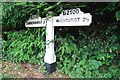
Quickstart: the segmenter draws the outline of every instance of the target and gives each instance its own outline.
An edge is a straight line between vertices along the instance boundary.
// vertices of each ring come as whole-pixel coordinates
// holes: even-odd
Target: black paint
[[[51,64],[45,63],[45,66],[48,74],[50,74],[56,71],[56,62]]]

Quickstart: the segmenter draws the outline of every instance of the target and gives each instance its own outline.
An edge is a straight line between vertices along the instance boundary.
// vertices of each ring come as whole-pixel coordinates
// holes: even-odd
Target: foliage
[[[3,27],[3,31],[16,30],[26,29],[25,28],[24,23],[33,15],[35,15],[43,17],[47,16],[48,11],[55,6],[59,5],[59,3],[55,4],[57,5],[50,6],[49,4],[42,2],[34,3],[36,2],[15,2],[11,3],[3,3],[2,16],[2,24],[4,28]]]
[[[37,2],[10,2],[12,3],[8,2],[3,2],[1,3],[2,5],[0,6],[3,6],[2,13],[2,26],[4,27],[3,30],[4,31],[14,30],[18,30],[25,29],[24,23],[30,18],[30,16],[34,15],[38,15],[39,16],[44,17],[48,16],[48,11],[53,11],[53,15],[59,15],[62,11],[64,9],[77,8],[81,8],[82,11],[91,13],[93,16],[94,14],[93,19],[94,23],[99,23],[100,21],[104,21],[104,20],[109,22],[110,20],[115,21],[116,21],[115,18],[116,18],[118,22],[119,18],[119,9],[120,5],[119,2],[109,3],[104,3],[106,5],[103,5],[103,3],[76,3],[75,2],[73,3],[65,2],[67,3],[58,2],[53,3]],[[102,5],[104,6],[101,6]]]
[[[88,36],[88,37],[82,39],[78,39],[77,43],[76,40],[72,35],[66,35],[62,40],[58,41],[59,44],[56,50],[56,52],[58,59],[58,66],[61,70],[61,72],[69,75],[70,77],[75,78],[104,78],[102,77],[106,78],[119,77],[120,75],[118,75],[119,73],[119,67],[120,65],[118,65],[119,63],[119,58],[120,44],[118,43],[119,41],[117,36],[112,34],[112,37],[107,35],[111,35],[111,32],[109,32],[106,36],[107,38],[106,39],[97,37],[92,39],[92,38]],[[105,34],[101,34],[105,36]]]
[[[2,26],[3,24],[3,41],[4,45],[3,54],[3,58],[6,59],[10,60],[14,62],[27,62],[35,64],[40,64],[42,68],[44,64],[43,62],[43,58],[45,51],[45,29],[36,28],[28,29],[25,28],[24,23],[27,19],[28,20],[31,15],[41,15],[39,16],[44,17],[48,16],[48,11],[52,10],[54,13],[54,15],[59,15],[62,10],[65,9],[80,7],[82,11],[89,12],[93,15],[93,24],[98,28],[91,30],[94,28],[93,25],[89,28],[85,28],[85,30],[81,28],[75,28],[78,29],[73,32],[79,34],[75,36],[71,35],[71,34],[73,34],[72,30],[70,34],[60,35],[60,33],[58,30],[58,35],[55,36],[55,46],[56,50],[55,50],[57,57],[57,61],[58,67],[63,73],[67,74],[71,77],[78,78],[97,78],[95,77],[104,78],[102,77],[109,78],[118,77],[120,76],[119,72],[120,62],[119,63],[120,57],[119,59],[120,53],[120,45],[119,40],[120,42],[119,31],[119,24],[117,27],[112,25],[113,26],[104,25],[100,31],[99,29],[99,25],[95,24],[100,22],[103,24],[107,21],[111,23],[116,22],[120,20],[119,15],[119,6],[120,6],[119,2],[117,3],[105,3],[106,4],[102,6],[100,5],[104,3],[60,3],[61,2],[55,3],[45,3],[39,2],[41,3],[25,2],[20,3],[14,2],[16,3],[3,3]],[[91,33],[95,30],[94,35],[92,34],[91,36]],[[108,20],[111,19],[112,21]],[[116,17],[117,21],[115,19]],[[73,5],[75,6],[70,6]],[[69,29],[68,27],[67,30]]]
[[[120,20],[120,10],[116,12],[116,17],[117,21]]]
[[[8,80],[5,78],[18,78],[14,75],[2,74],[2,79],[0,80]]]
[[[2,3],[0,1],[0,25],[2,22]]]
[[[79,38],[82,37],[80,33],[79,36],[76,40],[73,35],[67,34],[64,37],[60,35],[56,35],[55,38],[55,44],[56,48],[55,52],[57,56],[57,61],[58,67],[61,71],[63,73],[67,74],[71,77],[78,78],[97,78],[95,77],[103,78],[103,77],[107,78],[118,77],[120,76],[118,73],[120,64],[119,61],[119,55],[120,47],[119,38],[115,33],[111,33],[114,31],[111,28],[106,30],[107,34],[105,33],[100,34],[105,36],[103,37],[102,39],[99,35],[94,38],[91,37],[86,35],[85,38]],[[34,29],[27,29],[25,32],[24,30],[15,32],[7,32],[7,41],[4,41],[5,46],[3,56],[4,59],[6,59],[10,60],[14,62],[27,62],[35,64],[39,64],[44,67],[43,58],[45,51],[45,31],[44,27],[43,29],[32,28]],[[107,38],[104,39],[104,37],[105,37]],[[81,33],[84,34],[84,33],[85,32]]]
[[[45,37],[45,33],[44,29],[45,31],[44,27],[43,29],[38,28],[40,29],[36,29],[37,28],[33,29],[29,29],[25,31],[14,32],[10,32],[6,33],[7,35],[7,41],[4,42],[4,47],[5,45],[3,56],[6,60],[6,58],[9,60],[15,62],[27,62],[36,64],[36,63],[42,66],[43,64],[44,66],[43,62],[43,58],[45,51],[45,41],[44,43]]]

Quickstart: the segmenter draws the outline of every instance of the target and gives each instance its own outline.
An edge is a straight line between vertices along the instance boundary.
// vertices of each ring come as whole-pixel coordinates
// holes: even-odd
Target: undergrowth
[[[84,38],[79,34],[78,38],[75,38],[73,35],[69,34],[65,35],[64,37],[58,34],[55,37],[55,53],[57,56],[57,68],[64,74],[68,74],[70,77],[75,78],[110,78],[119,77],[120,75],[119,69],[120,67],[120,59],[119,55],[120,51],[120,44],[119,42],[120,38],[118,35],[114,34],[110,31],[108,29],[104,32],[107,32],[107,35],[106,33],[102,33],[101,35],[94,37],[95,38],[86,35]],[[39,64],[41,68],[41,70],[45,70],[44,65],[43,59],[45,52],[45,29],[31,28],[33,29],[27,29],[25,32],[25,30],[10,32],[4,32],[4,36],[6,34],[7,36],[6,41],[4,37],[3,40],[4,38],[3,44],[4,42],[3,55],[3,59],[5,60],[9,60],[13,62],[26,62],[34,64]],[[103,36],[102,38],[98,36]]]

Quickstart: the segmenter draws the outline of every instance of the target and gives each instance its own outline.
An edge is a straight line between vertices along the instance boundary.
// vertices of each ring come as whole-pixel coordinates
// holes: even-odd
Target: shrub
[[[57,44],[59,44],[56,50],[56,52],[58,60],[58,68],[61,69],[61,72],[69,75],[70,77],[75,78],[108,78],[119,77],[120,75],[118,75],[119,73],[119,68],[120,66],[118,65],[119,63],[119,57],[118,59],[120,49],[119,38],[117,35],[111,35],[113,36],[103,35],[107,37],[108,38],[104,39],[99,37],[94,38],[88,37],[86,35],[86,38],[78,39],[77,40],[71,35],[66,35],[65,38],[63,38],[60,36],[57,37],[62,38],[62,40],[58,41]]]
[[[87,35],[85,35],[84,39],[82,35],[82,39],[80,35],[79,36],[78,38],[73,38],[75,37],[69,34],[65,35],[64,37],[60,35],[59,34],[55,36],[55,53],[57,56],[57,60],[58,68],[62,73],[67,74],[71,77],[74,78],[109,78],[118,77],[120,76],[119,71],[120,64],[119,59],[120,46],[119,39],[118,35],[110,31],[109,33],[105,35],[104,33],[99,35],[104,35],[104,37],[102,38],[98,36],[94,37],[94,38]],[[33,28],[29,29],[29,27],[25,32],[25,30],[10,32],[3,33],[7,35],[7,38],[5,42],[4,40],[4,47],[3,58],[15,62],[27,62],[41,65],[42,70],[44,65],[43,59],[45,52],[45,28]]]
[[[32,63],[36,64],[35,63],[39,64],[43,63],[43,58],[45,51],[45,41],[44,43],[45,37],[45,33],[44,29],[45,31],[44,27],[43,29],[38,28],[40,29],[29,29],[25,31],[23,30],[24,31],[14,32],[10,32],[6,33],[7,35],[7,40],[4,45],[5,46],[4,50],[5,50],[3,54],[3,57],[14,62],[27,62]]]

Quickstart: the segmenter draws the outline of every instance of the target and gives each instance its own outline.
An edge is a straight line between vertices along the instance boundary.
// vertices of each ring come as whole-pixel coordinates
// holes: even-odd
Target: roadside
[[[39,69],[40,66],[36,65],[29,64],[25,63],[27,64],[18,64],[10,62],[2,62],[2,77],[5,78],[44,78],[44,72]],[[58,69],[57,71],[50,75],[49,76],[48,78],[68,78],[68,76],[64,74],[62,74]]]

